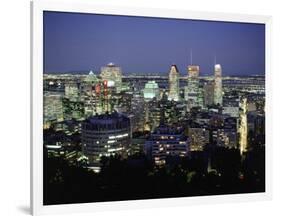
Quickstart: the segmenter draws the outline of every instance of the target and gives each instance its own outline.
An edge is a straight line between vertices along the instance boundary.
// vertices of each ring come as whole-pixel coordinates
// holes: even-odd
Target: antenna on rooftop
[[[190,62],[192,66],[193,63],[193,57],[192,48],[190,51]]]
[[[215,52],[214,59],[214,65],[216,65],[216,54]]]

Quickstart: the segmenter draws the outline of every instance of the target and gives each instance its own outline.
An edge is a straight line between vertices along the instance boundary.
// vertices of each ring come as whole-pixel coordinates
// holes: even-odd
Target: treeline
[[[100,173],[95,173],[78,164],[69,164],[64,158],[56,157],[49,158],[45,152],[44,157],[44,205],[57,204],[80,203],[92,202],[113,201],[177,197],[227,194],[265,192],[265,161],[264,148],[259,148],[253,149],[241,157],[238,150],[234,150],[222,148],[217,148],[201,152],[195,153],[189,158],[168,158],[166,167],[156,168],[143,154],[133,155],[126,159],[122,159],[118,156],[107,158],[102,158],[102,165]]]

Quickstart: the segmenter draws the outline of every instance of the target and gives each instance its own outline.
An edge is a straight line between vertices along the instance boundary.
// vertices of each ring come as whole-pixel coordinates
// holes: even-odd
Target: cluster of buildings
[[[181,77],[177,65],[172,65],[167,77],[138,77],[130,76],[124,78],[121,68],[110,62],[107,66],[102,67],[99,76],[92,71],[87,75],[53,75],[49,74],[44,76],[44,129],[53,129],[64,133],[68,135],[79,134],[81,138],[81,152],[79,160],[82,156],[88,160],[88,166],[97,171],[99,170],[101,158],[118,154],[125,158],[132,154],[143,152],[156,165],[164,165],[172,157],[191,157],[193,152],[204,151],[205,147],[209,145],[227,148],[239,149],[242,154],[254,145],[264,145],[265,123],[264,102],[265,98],[263,78],[255,79],[223,78],[221,65],[215,63],[212,77],[200,77],[198,65],[187,65],[187,76]],[[49,148],[62,150],[65,143],[51,145],[48,141],[46,147]],[[234,88],[236,82],[238,87]],[[68,141],[67,145],[72,145]]]

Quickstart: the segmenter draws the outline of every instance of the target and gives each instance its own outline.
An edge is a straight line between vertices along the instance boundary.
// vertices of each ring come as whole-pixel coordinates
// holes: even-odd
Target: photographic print
[[[43,69],[43,205],[50,205],[167,198],[254,193],[265,192],[265,25],[260,23],[232,22],[168,18],[65,12],[43,11],[43,50],[44,54]]]

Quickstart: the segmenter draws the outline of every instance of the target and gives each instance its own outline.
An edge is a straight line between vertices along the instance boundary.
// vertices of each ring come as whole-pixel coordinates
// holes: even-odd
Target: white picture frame
[[[272,142],[272,116],[267,114],[272,112],[271,107],[272,102],[271,79],[270,73],[271,69],[271,53],[270,49],[271,35],[271,17],[267,16],[239,14],[204,12],[199,12],[184,10],[175,10],[147,8],[118,7],[96,4],[88,0],[79,1],[77,0],[66,1],[60,0],[55,1],[49,0],[34,0],[31,4],[31,24],[32,28],[31,37],[31,82],[32,86],[31,91],[31,185],[31,204],[32,214],[36,215],[85,212],[91,212],[107,210],[108,211],[155,207],[168,206],[177,206],[199,204],[208,204],[228,202],[241,202],[263,200],[270,200],[272,197],[272,146],[267,144]],[[265,24],[266,29],[266,114],[266,193],[261,193],[211,196],[159,199],[131,201],[107,202],[76,204],[43,206],[43,132],[42,128],[43,122],[43,11],[50,11],[73,12],[118,15],[171,18],[218,21],[258,23]]]

